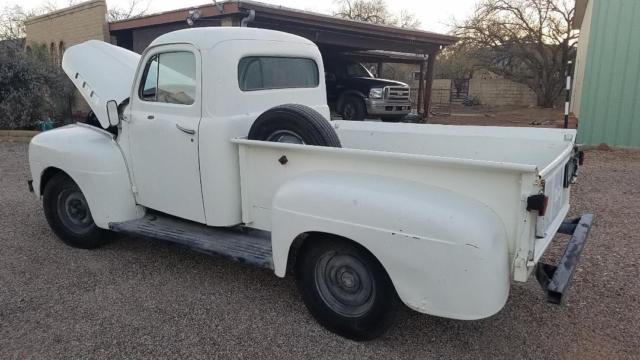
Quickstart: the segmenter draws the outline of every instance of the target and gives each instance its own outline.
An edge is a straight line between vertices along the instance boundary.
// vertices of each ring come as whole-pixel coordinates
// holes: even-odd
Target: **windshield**
[[[374,78],[373,77],[373,76],[362,64],[358,63],[347,63],[345,67],[347,77],[351,78],[356,77]]]

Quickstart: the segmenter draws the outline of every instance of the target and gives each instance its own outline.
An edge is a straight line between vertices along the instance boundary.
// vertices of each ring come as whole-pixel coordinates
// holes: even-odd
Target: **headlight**
[[[381,88],[374,88],[372,89],[371,89],[369,94],[369,98],[376,99],[381,99],[383,96],[383,89]]]

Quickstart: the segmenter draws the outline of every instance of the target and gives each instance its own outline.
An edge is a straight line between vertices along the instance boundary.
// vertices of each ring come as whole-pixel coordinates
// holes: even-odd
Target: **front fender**
[[[273,203],[272,243],[275,271],[278,276],[285,276],[289,250],[293,240],[300,234],[308,232],[321,232],[334,234],[353,240],[368,249],[381,263],[388,273],[401,299],[410,307],[421,312],[458,319],[478,319],[493,315],[503,307],[508,296],[510,281],[506,232],[502,221],[490,208],[474,199],[439,188],[398,178],[342,173],[318,172],[296,178],[284,184],[275,195]]]
[[[55,168],[64,172],[76,182],[84,194],[96,225],[101,228],[108,228],[109,223],[129,220],[141,217],[144,213],[143,209],[136,205],[129,176],[124,158],[118,145],[110,134],[102,130],[83,124],[74,124],[38,134],[31,140],[29,148],[29,159],[34,191],[36,195],[41,196],[41,183],[43,175],[47,169]]]

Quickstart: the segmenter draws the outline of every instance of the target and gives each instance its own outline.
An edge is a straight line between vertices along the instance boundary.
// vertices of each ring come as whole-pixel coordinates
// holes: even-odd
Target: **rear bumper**
[[[536,273],[536,278],[543,288],[547,295],[547,300],[552,303],[557,304],[561,303],[570,286],[571,279],[576,268],[583,250],[594,218],[594,214],[584,214],[580,218],[565,220],[559,228],[558,233],[572,235],[570,240],[561,259],[557,265],[546,264],[541,262],[537,264]]]

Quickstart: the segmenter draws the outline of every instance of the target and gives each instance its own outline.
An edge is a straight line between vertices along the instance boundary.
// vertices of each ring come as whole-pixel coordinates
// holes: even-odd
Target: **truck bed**
[[[492,209],[504,222],[509,241],[508,248],[512,256],[526,248],[534,251],[537,262],[559,228],[569,209],[569,189],[563,187],[564,167],[573,153],[575,130],[403,124],[369,123],[334,121],[334,125],[342,143],[343,148],[334,148],[233,139],[239,146],[243,222],[254,228],[271,231],[271,209],[275,194],[282,185],[299,176],[314,173],[346,173],[371,176],[427,185],[474,199]],[[528,196],[540,193],[542,188],[549,199],[548,213],[541,218],[526,210]]]
[[[541,172],[548,167],[564,152],[570,152],[573,146],[572,141],[575,135],[575,130],[565,130],[540,128],[472,126],[393,124],[371,122],[333,121],[334,126],[342,142],[344,148],[433,156],[454,159],[460,159],[508,164],[533,165]]]

